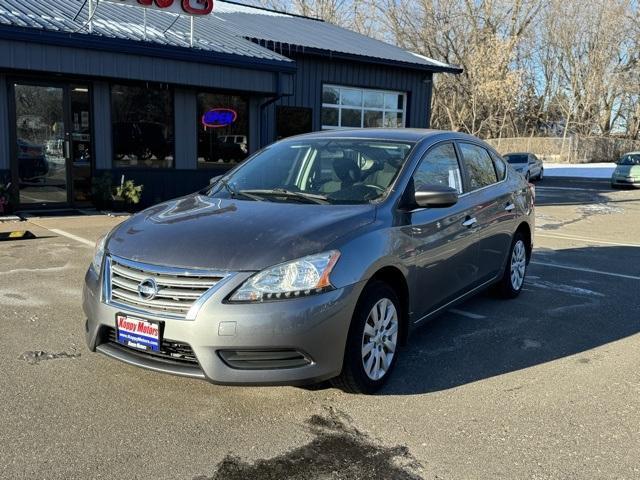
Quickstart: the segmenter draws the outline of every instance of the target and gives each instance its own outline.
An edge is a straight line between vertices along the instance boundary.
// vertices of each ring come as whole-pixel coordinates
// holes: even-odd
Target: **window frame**
[[[408,92],[357,86],[341,85],[330,83],[322,83],[321,88],[321,103],[319,123],[321,130],[346,130],[358,128],[406,128],[407,122],[407,118]],[[384,99],[382,107],[365,107],[364,104],[365,93],[371,93],[371,92],[384,94],[402,95],[403,99],[401,109],[389,109],[384,106]],[[383,123],[387,113],[402,113],[402,124],[396,127],[364,127],[365,112],[380,112],[383,116]],[[360,110],[361,116],[360,127],[342,126],[342,109],[351,110]],[[341,105],[342,89],[351,90],[358,90],[362,93],[362,97],[360,106]],[[324,125],[322,121],[322,114],[324,108],[338,109],[338,125]],[[326,103],[323,101],[324,91],[325,87],[331,87],[339,90],[338,104]]]
[[[428,156],[431,151],[447,143],[452,144],[453,145],[456,158],[461,175],[461,179],[462,193],[459,193],[459,198],[467,194],[467,182],[466,173],[462,164],[459,150],[455,139],[446,139],[437,142],[429,146],[416,163],[414,167],[410,167],[411,171],[406,182],[402,193],[398,198],[396,204],[396,208],[403,209],[403,205],[407,202],[407,195],[411,189],[415,192],[414,177],[423,160]],[[390,186],[390,188],[394,188],[399,179],[404,175],[401,171],[397,176],[394,182]],[[420,207],[412,206],[409,211],[425,210],[428,207]],[[418,146],[419,142],[415,145]]]
[[[466,193],[466,181],[465,172],[462,167],[461,162],[460,155],[453,140],[443,140],[429,147],[427,151],[421,156],[411,174],[410,178],[410,182],[414,182],[414,189],[415,187],[415,182],[414,178],[420,167],[425,160],[434,150],[443,146],[443,145],[450,144],[453,148],[454,153],[460,175],[460,184],[462,191],[457,193],[460,195]]]
[[[109,119],[111,154],[111,168],[115,170],[140,171],[165,171],[176,170],[176,103],[175,94],[176,90],[173,85],[164,83],[140,82],[123,80],[123,81],[114,80],[109,83]],[[172,116],[171,120],[173,133],[172,150],[172,165],[169,167],[150,167],[137,165],[133,166],[125,166],[117,164],[116,152],[113,125],[114,125],[113,90],[115,86],[136,88],[157,86],[170,93]]]
[[[498,179],[498,184],[502,181],[506,180],[509,172],[508,166],[508,162],[507,162],[496,152],[492,150],[488,150],[493,162],[495,171],[496,171],[496,175]],[[499,178],[498,171],[496,165],[499,161],[504,167],[504,173],[501,179]]]

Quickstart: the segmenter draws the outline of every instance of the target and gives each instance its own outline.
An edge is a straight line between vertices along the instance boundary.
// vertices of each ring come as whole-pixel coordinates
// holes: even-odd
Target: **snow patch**
[[[585,178],[610,179],[617,164],[608,162],[604,163],[574,164],[548,163],[544,162],[544,172],[546,177],[574,177]]]

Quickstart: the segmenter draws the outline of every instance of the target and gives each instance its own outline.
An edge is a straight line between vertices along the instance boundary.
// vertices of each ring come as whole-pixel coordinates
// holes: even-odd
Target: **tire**
[[[372,394],[381,388],[389,378],[397,361],[398,354],[401,314],[400,303],[396,292],[386,283],[379,281],[375,281],[366,286],[356,307],[349,331],[345,350],[342,373],[330,381],[333,386],[349,393]]]
[[[494,286],[494,291],[499,297],[507,299],[512,299],[517,297],[521,293],[526,275],[526,271],[528,264],[526,241],[524,235],[517,231],[513,238],[508,258],[503,275],[499,282]]]
[[[530,180],[530,172],[528,171],[525,175],[525,180],[528,182],[530,182],[531,178]]]
[[[538,176],[538,181],[542,181],[544,177],[544,168],[541,168],[540,172]]]

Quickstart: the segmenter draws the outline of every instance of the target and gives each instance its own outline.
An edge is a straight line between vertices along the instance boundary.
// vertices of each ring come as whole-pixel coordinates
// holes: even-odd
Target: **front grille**
[[[147,355],[161,359],[184,364],[195,365],[199,365],[192,348],[188,344],[165,339],[162,340],[159,351],[144,351],[131,348],[117,342],[116,335],[116,329],[112,327],[106,327],[104,335],[107,342],[116,345],[133,353],[141,355]]]
[[[109,256],[105,270],[108,282],[108,288],[106,294],[108,303],[119,306],[128,307],[138,312],[155,314],[166,317],[182,319],[186,317],[193,304],[206,292],[224,278],[225,274],[198,270],[187,270],[161,267],[144,264]],[[140,283],[152,279],[157,286],[157,292],[153,298],[147,299],[140,295],[138,289]]]

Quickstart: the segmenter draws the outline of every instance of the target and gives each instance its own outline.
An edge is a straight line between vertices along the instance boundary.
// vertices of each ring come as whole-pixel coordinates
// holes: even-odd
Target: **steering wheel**
[[[362,184],[366,187],[369,187],[374,189],[382,193],[386,192],[386,188],[382,187],[378,185],[370,184]]]

